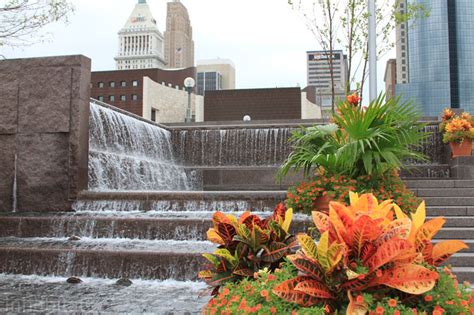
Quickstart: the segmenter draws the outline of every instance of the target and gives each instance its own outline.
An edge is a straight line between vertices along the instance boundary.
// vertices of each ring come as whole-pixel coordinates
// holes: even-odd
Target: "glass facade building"
[[[204,95],[205,90],[206,91],[210,91],[221,90],[222,88],[222,75],[218,72],[212,71],[214,72],[198,72],[197,75],[197,91],[199,95]]]
[[[426,116],[437,116],[446,107],[461,108],[469,112],[474,112],[474,34],[472,30],[474,26],[474,0],[409,0],[410,4],[425,4],[430,10],[430,16],[411,22],[408,30],[409,76],[409,83],[396,85],[396,93],[406,100],[411,100],[418,105]]]

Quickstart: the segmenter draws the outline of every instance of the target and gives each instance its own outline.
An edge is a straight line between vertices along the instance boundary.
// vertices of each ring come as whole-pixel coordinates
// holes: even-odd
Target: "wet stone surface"
[[[198,314],[209,298],[199,296],[200,291],[205,288],[205,284],[194,282],[164,281],[153,281],[133,280],[133,284],[128,287],[120,286],[115,284],[116,280],[103,279],[83,278],[83,283],[71,285],[67,283],[65,278],[55,277],[24,276],[0,274],[0,314],[37,313],[60,314],[117,314],[121,313],[136,314]]]

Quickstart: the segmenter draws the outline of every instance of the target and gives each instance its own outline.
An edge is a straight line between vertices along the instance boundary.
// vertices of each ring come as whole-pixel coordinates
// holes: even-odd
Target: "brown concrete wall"
[[[43,212],[50,211],[69,211],[79,191],[87,188],[89,112],[90,82],[90,59],[83,56],[63,56],[59,57],[6,60],[0,62],[0,212],[12,211],[14,206],[14,183],[16,178],[16,204],[18,212],[35,211]]]
[[[204,121],[219,121],[242,120],[245,115],[250,115],[253,120],[297,119],[301,119],[301,88],[269,88],[267,89],[250,89],[232,90],[206,91],[204,101]]]

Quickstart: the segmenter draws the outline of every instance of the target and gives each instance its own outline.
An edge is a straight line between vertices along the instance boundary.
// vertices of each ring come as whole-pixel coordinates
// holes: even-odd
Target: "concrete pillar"
[[[62,56],[56,57],[7,60],[0,61],[0,212],[18,211],[25,212],[70,211],[72,203],[81,190],[87,189],[88,177],[88,143],[89,121],[90,73],[91,60],[83,56]]]

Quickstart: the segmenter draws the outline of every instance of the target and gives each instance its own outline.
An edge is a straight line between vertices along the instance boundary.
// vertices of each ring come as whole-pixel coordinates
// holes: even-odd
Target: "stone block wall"
[[[7,60],[0,61],[0,212],[18,211],[23,212],[69,211],[79,191],[87,189],[88,175],[88,150],[90,79],[91,60],[83,56],[62,56],[42,58]]]

